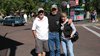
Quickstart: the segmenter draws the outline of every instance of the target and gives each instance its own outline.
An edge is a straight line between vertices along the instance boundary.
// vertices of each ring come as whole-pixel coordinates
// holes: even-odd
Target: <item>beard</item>
[[[56,15],[58,13],[56,12],[52,12],[52,15]]]

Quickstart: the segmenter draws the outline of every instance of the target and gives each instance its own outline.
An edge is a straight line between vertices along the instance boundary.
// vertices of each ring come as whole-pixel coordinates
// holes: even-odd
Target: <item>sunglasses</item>
[[[52,8],[52,11],[56,11],[57,9],[56,8]]]

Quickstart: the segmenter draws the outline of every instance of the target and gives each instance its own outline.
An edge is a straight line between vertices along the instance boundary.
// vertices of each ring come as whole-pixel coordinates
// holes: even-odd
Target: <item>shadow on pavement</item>
[[[36,54],[35,50],[34,48],[31,52],[32,56],[37,56],[37,52]],[[50,56],[48,51],[46,54],[46,56]],[[64,56],[64,54],[59,55],[62,56]]]
[[[31,53],[33,56],[37,56],[37,53],[36,53],[34,48],[31,52]]]
[[[25,30],[31,30],[31,28],[24,28],[26,29],[22,29]]]
[[[19,42],[18,42],[14,40],[12,40],[3,36],[0,35],[0,56],[7,56],[8,48],[10,52],[9,51],[9,56],[15,56],[16,52],[17,46],[22,45],[24,44]]]

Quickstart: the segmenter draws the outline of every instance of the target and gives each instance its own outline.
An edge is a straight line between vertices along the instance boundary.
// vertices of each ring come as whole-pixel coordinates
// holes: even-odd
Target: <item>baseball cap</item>
[[[44,11],[44,9],[42,8],[38,8],[38,13],[40,11]]]
[[[58,8],[56,4],[53,4],[51,8],[51,9],[56,8]]]

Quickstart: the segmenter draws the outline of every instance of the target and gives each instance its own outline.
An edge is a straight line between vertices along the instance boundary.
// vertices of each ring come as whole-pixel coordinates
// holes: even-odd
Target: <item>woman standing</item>
[[[61,19],[62,23],[61,24],[62,35],[61,38],[62,36],[61,43],[62,43],[63,51],[65,55],[65,56],[69,55],[70,56],[74,56],[73,48],[73,44],[71,40],[71,39],[75,33],[76,31],[76,29],[73,23],[73,22],[69,24],[68,21],[70,20],[67,18],[67,14],[65,13],[61,13]],[[69,53],[69,54],[68,55],[68,53]]]

